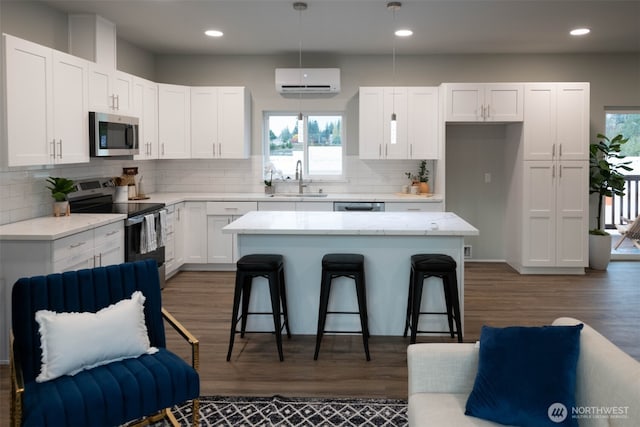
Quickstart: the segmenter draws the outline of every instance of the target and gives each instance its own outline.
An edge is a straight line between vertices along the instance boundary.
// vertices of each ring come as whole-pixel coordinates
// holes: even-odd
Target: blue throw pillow
[[[579,354],[580,334],[583,324],[573,326],[511,327],[504,328],[482,327],[480,342],[478,371],[472,392],[467,400],[465,414],[503,424],[526,427],[561,426],[578,427],[577,419],[572,418],[571,412],[575,404],[576,368]]]

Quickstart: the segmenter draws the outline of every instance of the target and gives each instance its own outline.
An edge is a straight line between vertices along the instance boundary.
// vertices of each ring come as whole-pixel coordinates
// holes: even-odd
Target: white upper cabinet
[[[191,152],[192,158],[246,159],[250,156],[250,97],[247,89],[243,87],[191,87]]]
[[[22,166],[89,162],[87,98],[87,62],[79,58],[27,41],[5,35],[4,40],[5,46],[6,88],[7,166]]]
[[[190,88],[186,86],[163,84],[158,84],[158,112],[159,154],[159,159],[181,159],[190,158],[191,154],[191,133],[190,116],[191,118]]]
[[[439,159],[438,120],[438,88],[434,87],[361,87],[359,94],[359,158],[364,159]],[[397,130],[395,145],[391,143],[391,134],[390,125],[392,113],[396,114]]]
[[[557,95],[557,133],[558,155],[561,160],[589,160],[589,141],[590,87],[588,83],[564,83],[558,84]]]
[[[408,159],[408,140],[407,136],[408,126],[407,88],[395,87],[388,87],[383,89],[383,114],[382,118],[383,126],[383,147],[382,154],[384,159]],[[395,113],[396,117],[396,140],[394,144],[391,140],[391,116]]]
[[[133,76],[129,74],[107,67],[92,63],[89,72],[89,84],[90,110],[93,111],[116,114],[129,115],[133,115]]]
[[[450,122],[516,122],[523,121],[523,85],[516,83],[448,83],[444,85],[446,93],[445,102],[445,121]]]
[[[524,160],[589,160],[589,83],[530,83],[525,85],[524,154]]]
[[[439,129],[440,125],[439,104],[439,87],[409,87],[407,95],[408,107],[408,128],[407,133],[409,154],[408,159],[440,159],[440,150]]]
[[[384,119],[383,115],[384,101],[384,92],[382,87],[360,87],[359,92],[359,157],[362,159],[379,159],[383,158],[383,149]]]
[[[134,116],[140,118],[139,129],[139,138],[140,150],[139,154],[134,157],[135,160],[157,159],[159,155],[158,130],[158,83],[135,77],[133,83],[133,98]]]

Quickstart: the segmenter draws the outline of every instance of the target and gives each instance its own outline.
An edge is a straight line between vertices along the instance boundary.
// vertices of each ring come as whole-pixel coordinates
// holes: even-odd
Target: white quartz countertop
[[[126,219],[126,214],[81,214],[75,213],[68,216],[56,217],[52,216],[35,218],[18,222],[7,224],[0,226],[0,240],[8,241],[17,240],[54,240],[91,229]]]
[[[223,228],[224,233],[254,234],[351,235],[402,235],[463,236],[479,235],[478,230],[455,214],[450,212],[320,212],[288,211],[251,211]]]
[[[152,193],[145,202],[151,202],[164,203],[168,205],[188,201],[298,201],[313,202],[356,201],[379,202],[412,202],[439,203],[444,200],[441,194],[416,195],[395,193],[385,194],[335,193],[328,193],[323,197],[317,197],[317,192],[312,195],[300,196],[291,194],[285,195],[281,194],[269,195],[261,193]]]

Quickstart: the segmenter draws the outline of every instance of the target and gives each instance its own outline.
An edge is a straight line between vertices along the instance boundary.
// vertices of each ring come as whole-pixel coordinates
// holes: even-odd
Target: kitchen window
[[[264,162],[267,179],[269,170],[274,170],[273,179],[295,179],[296,163],[301,160],[304,178],[327,179],[333,179],[342,178],[343,172],[344,144],[343,113],[303,113],[302,128],[302,139],[298,130],[298,113],[269,112],[265,114]],[[281,171],[281,175],[276,174]]]

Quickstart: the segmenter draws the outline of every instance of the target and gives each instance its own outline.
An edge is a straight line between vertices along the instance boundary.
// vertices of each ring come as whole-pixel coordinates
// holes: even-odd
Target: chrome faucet
[[[303,194],[303,187],[307,187],[306,186],[303,182],[302,164],[301,160],[298,160],[296,164],[295,179],[298,180],[299,190],[299,194]]]

